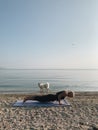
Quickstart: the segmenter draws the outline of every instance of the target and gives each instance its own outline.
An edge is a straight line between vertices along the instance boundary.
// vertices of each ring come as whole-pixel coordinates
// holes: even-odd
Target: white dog
[[[38,83],[39,89],[40,87],[40,92],[44,92],[44,91],[48,93],[49,89],[49,83],[48,82],[46,83]]]

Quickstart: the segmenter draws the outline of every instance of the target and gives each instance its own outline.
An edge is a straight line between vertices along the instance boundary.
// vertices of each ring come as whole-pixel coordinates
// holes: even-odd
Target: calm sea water
[[[65,70],[39,70],[27,69],[23,70],[19,69],[4,69],[0,70],[0,93],[25,93],[39,91],[38,84],[38,82],[49,82],[50,84],[50,90],[53,91],[58,91],[66,89],[70,90],[79,91],[98,91],[98,70]]]

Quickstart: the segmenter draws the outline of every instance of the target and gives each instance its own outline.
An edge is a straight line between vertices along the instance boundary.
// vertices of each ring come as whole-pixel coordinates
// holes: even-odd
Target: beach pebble
[[[70,102],[72,105],[72,107],[46,107],[48,108],[42,107],[36,107],[32,108],[28,107],[12,107],[11,104],[13,101],[14,103],[16,99],[15,96],[7,96],[7,99],[5,95],[5,97],[2,97],[2,103],[0,103],[0,130],[98,130],[98,108],[97,110],[98,97],[86,97],[82,96],[74,99],[74,101]],[[21,97],[20,98],[21,100]]]

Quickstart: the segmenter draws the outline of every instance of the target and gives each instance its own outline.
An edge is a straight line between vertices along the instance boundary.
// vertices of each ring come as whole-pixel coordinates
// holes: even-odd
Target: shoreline
[[[9,92],[3,91],[5,92],[0,92],[0,95],[27,95],[31,94],[29,95],[33,94],[32,95],[36,94],[40,94],[40,91],[36,91],[28,92],[15,92],[11,91],[13,92]],[[77,91],[75,92],[74,90],[76,96],[77,95],[81,95],[79,96],[83,95],[85,96],[96,95],[97,96],[98,95],[98,91]],[[56,91],[52,92],[46,93],[44,94],[56,93],[58,91],[54,92]]]
[[[76,96],[72,99],[70,98],[66,98],[67,100],[71,105],[70,107],[27,107],[12,107],[12,105],[15,101],[20,100],[21,100],[28,94],[0,94],[0,130],[9,130],[7,129],[16,130],[61,130],[91,130],[98,129],[98,92],[76,92]],[[28,93],[31,94],[33,93]],[[35,93],[38,94],[40,93]]]

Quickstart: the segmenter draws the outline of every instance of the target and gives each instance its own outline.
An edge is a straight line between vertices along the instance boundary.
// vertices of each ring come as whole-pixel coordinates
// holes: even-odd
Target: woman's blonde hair
[[[74,97],[75,96],[75,92],[71,91],[68,91],[68,97]]]

